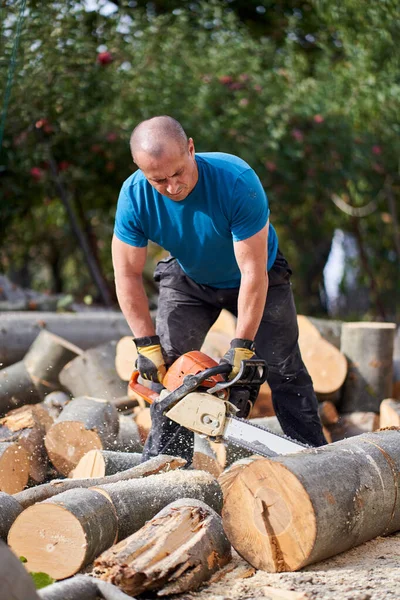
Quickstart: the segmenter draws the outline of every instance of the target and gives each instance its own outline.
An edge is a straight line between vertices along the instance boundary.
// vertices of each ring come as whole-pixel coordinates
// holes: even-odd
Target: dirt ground
[[[183,600],[239,600],[254,599],[277,600],[375,600],[400,599],[400,533],[387,537],[380,537],[334,557],[307,567],[301,571],[292,573],[271,573],[256,571],[235,553],[232,562],[214,576],[214,581],[202,587],[199,591],[174,597]],[[268,586],[291,592],[291,594],[269,593]]]

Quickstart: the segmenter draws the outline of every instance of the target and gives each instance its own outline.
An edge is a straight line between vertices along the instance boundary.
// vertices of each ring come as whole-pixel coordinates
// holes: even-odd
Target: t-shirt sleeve
[[[242,241],[258,233],[266,224],[268,220],[270,211],[266,194],[257,175],[252,169],[248,169],[238,177],[233,193],[232,202],[231,226],[232,236],[234,241]]]
[[[134,209],[134,204],[126,188],[123,186],[120,193],[117,205],[115,220],[114,231],[115,236],[123,242],[136,247],[147,247],[148,239],[144,233]]]

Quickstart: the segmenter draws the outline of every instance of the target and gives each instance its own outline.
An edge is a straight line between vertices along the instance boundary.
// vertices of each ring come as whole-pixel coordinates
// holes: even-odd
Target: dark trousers
[[[275,262],[269,273],[269,284],[264,313],[255,339],[257,356],[265,360],[269,368],[268,383],[271,389],[274,409],[284,432],[293,438],[313,446],[326,444],[318,414],[318,403],[311,379],[302,360],[298,344],[298,329],[296,311],[290,281],[291,270],[282,254],[278,252]],[[186,352],[200,349],[207,333],[224,307],[237,317],[237,303],[239,288],[229,289],[219,289],[196,283],[185,274],[175,259],[170,258],[158,263],[154,276],[160,287],[156,329],[169,364]],[[160,414],[155,403],[151,406],[152,428],[144,448],[143,461],[162,453],[181,456],[191,463],[193,455],[193,433]]]

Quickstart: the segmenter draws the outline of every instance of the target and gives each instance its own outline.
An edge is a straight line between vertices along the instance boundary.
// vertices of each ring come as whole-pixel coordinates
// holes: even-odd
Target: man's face
[[[185,199],[195,186],[198,178],[193,139],[188,139],[188,148],[184,152],[177,143],[173,142],[169,145],[167,150],[161,157],[155,158],[145,152],[139,151],[135,156],[135,161],[149,182],[158,192],[174,201],[178,202]]]

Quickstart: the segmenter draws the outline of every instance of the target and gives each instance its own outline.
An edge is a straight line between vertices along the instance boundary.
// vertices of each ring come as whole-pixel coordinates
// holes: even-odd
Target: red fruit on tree
[[[43,170],[38,167],[33,167],[30,169],[30,173],[32,177],[35,181],[39,181],[42,179],[43,175]]]
[[[106,51],[104,52],[100,52],[97,56],[97,62],[103,66],[110,64],[113,60],[113,58],[110,52]]]

